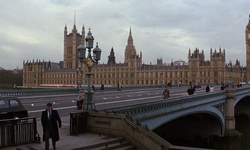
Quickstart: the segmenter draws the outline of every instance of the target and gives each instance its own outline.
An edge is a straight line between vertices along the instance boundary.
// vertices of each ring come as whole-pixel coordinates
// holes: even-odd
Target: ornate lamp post
[[[231,60],[230,61],[227,67],[229,74],[229,89],[233,88],[232,87],[232,72],[233,68]]]
[[[76,69],[77,75],[77,88],[79,91],[82,87],[82,76],[83,74],[81,66],[80,66]]]
[[[93,50],[91,56],[91,50],[93,47],[94,37],[93,37],[91,32],[89,28],[89,31],[86,37],[86,47],[85,46],[84,43],[82,43],[77,47],[78,53],[78,55],[80,62],[85,64],[87,68],[87,71],[85,71],[85,75],[87,76],[87,90],[84,91],[85,95],[85,100],[83,104],[83,109],[88,110],[94,110],[95,108],[95,104],[93,100],[93,96],[94,92],[91,88],[91,78],[92,72],[91,74],[91,69],[94,63],[98,64],[99,59],[100,61],[101,55],[101,50],[98,46],[98,42]],[[86,48],[88,49],[87,57],[85,56],[86,54]]]

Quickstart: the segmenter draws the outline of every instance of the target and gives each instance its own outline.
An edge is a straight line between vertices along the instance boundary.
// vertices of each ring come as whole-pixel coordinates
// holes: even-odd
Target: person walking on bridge
[[[206,92],[209,92],[210,90],[210,88],[208,84],[206,87]]]
[[[84,97],[82,93],[81,92],[83,91],[79,91],[79,94],[77,98],[77,103],[76,103],[78,111],[79,110],[83,109],[82,108],[83,103],[84,101]]]
[[[168,89],[167,88],[166,86],[162,94],[164,100],[165,99],[166,99],[170,97],[170,93]]]
[[[193,85],[190,85],[188,89],[187,90],[188,95],[193,95],[195,91],[195,89]]]
[[[103,93],[104,91],[104,84],[101,84],[101,89],[100,93]]]

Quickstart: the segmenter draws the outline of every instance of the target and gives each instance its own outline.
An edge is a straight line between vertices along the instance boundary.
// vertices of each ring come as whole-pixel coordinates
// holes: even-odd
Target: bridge
[[[141,104],[111,109],[100,110],[105,112],[105,113],[118,115],[122,114],[131,119],[136,121],[136,124],[142,125],[147,129],[157,132],[157,128],[159,128],[164,125],[172,121],[182,117],[197,114],[205,114],[211,118],[214,118],[213,121],[217,121],[219,125],[219,131],[211,133],[210,132],[206,133],[207,137],[212,134],[216,134],[220,136],[224,136],[225,132],[235,130],[235,114],[234,110],[237,103],[238,103],[245,98],[250,96],[250,87],[243,87],[230,90],[221,91],[213,92],[206,93],[202,95],[194,95],[184,96],[180,94],[180,96],[172,98],[165,100],[165,99],[160,101]],[[162,131],[158,131],[158,135],[161,134]]]
[[[136,120],[141,124],[144,125],[151,130],[153,130],[158,127],[164,124],[181,117],[186,115],[198,113],[206,113],[212,115],[217,118],[220,122],[221,128],[221,134],[224,135],[225,125],[225,120],[226,116],[225,112],[226,98],[226,91],[216,91],[218,92],[207,93],[200,95],[190,95],[185,97],[181,96],[176,98],[154,102],[147,103],[130,106],[111,109],[101,110],[109,113],[120,114],[124,114]],[[245,87],[247,88],[242,88],[234,89],[235,93],[234,106],[242,99],[245,97],[250,96],[250,87]]]

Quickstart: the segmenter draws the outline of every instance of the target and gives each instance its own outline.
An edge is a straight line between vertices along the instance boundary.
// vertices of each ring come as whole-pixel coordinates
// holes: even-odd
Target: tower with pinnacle
[[[246,60],[247,74],[247,81],[250,81],[250,13],[249,16],[249,20],[247,25],[245,29],[245,35],[246,49]]]
[[[79,61],[78,56],[77,47],[82,41],[84,44],[85,38],[85,29],[83,24],[82,30],[82,34],[78,33],[76,28],[75,21],[73,27],[72,32],[68,34],[67,27],[65,24],[64,33],[64,51],[63,68],[68,69],[74,69],[78,68],[80,64]]]

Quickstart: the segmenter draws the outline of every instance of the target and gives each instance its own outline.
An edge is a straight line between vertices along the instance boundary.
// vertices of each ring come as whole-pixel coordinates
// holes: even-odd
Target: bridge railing
[[[21,96],[38,95],[49,95],[54,94],[71,93],[75,93],[79,91],[75,88],[65,89],[60,88],[62,89],[32,89],[26,90],[28,89],[18,90],[1,90],[0,92],[0,96]]]
[[[201,103],[199,101],[209,98],[210,96],[214,97],[216,96],[223,97],[225,92],[215,92],[211,94],[197,95],[191,95],[187,97],[181,97],[165,99],[161,99],[158,101],[154,101],[146,103],[143,103],[143,105],[139,104],[136,104],[131,106],[127,106],[119,107],[112,109],[104,109],[100,111],[102,111],[109,112],[107,113],[124,114],[131,115],[149,111],[156,110],[163,108],[170,107],[178,106],[182,104],[191,104],[191,102],[197,102]]]
[[[142,104],[144,105],[139,104],[111,109],[101,110],[107,113],[122,114],[126,114],[126,115],[135,119],[140,122],[146,120],[168,114],[175,113],[175,112],[190,108],[213,103],[214,106],[219,105],[217,106],[222,105],[225,101],[226,96],[226,92],[224,91],[216,91],[218,92],[214,92],[206,93],[202,95],[191,95],[184,97],[172,98],[161,100],[154,102],[150,102]],[[239,89],[234,89],[236,93],[240,94],[249,92],[249,88],[237,88]]]
[[[18,145],[32,143],[36,142],[40,142],[40,138],[38,137],[37,130],[37,125],[36,118],[34,117],[26,117],[28,118],[10,119],[0,120],[0,148],[8,147]]]
[[[48,95],[57,94],[74,93],[78,93],[79,89],[75,88],[42,88],[39,88],[35,89],[23,89],[5,90],[0,90],[0,96],[21,96],[38,95]],[[140,88],[144,89],[151,88],[161,88],[161,86],[157,85],[153,86],[149,86],[145,85],[146,86],[123,86],[122,90],[131,90]],[[105,91],[117,91],[117,87],[115,86],[107,86],[106,88],[105,86]],[[100,87],[95,87],[95,91],[100,91]]]

